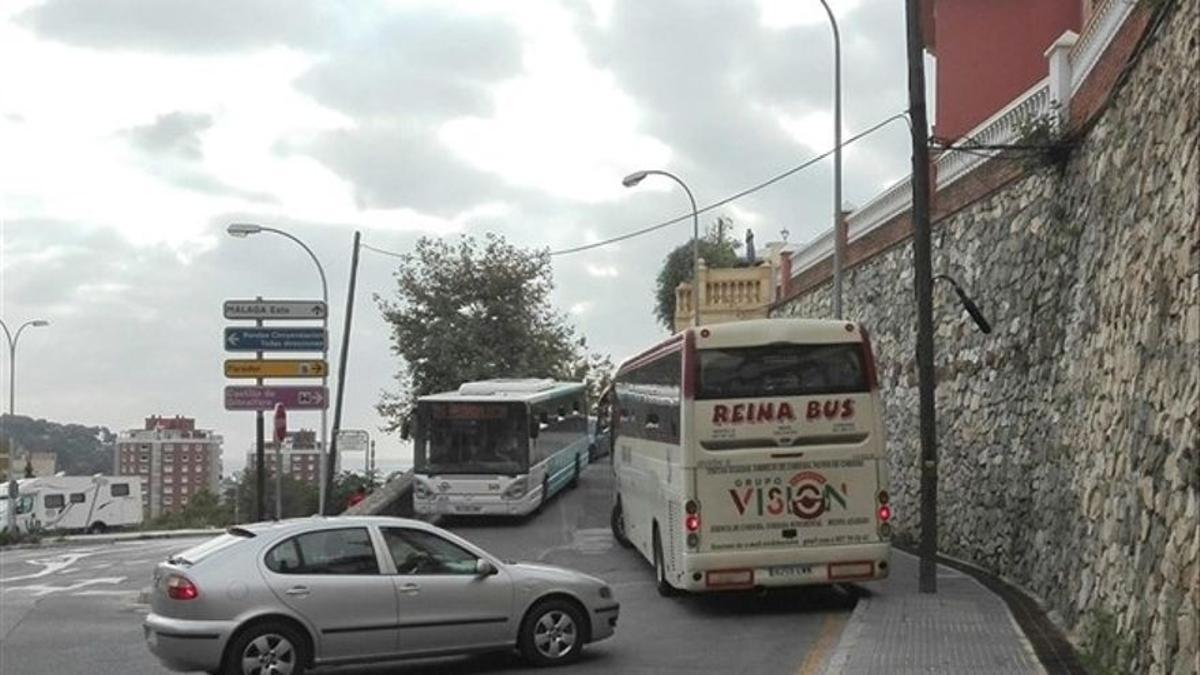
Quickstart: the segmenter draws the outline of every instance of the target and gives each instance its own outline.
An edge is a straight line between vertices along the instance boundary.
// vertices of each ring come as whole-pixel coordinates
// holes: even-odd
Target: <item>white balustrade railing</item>
[[[1058,123],[1052,116],[1062,114],[1051,88],[1052,78],[1048,76],[1017,97],[1013,101],[966,134],[959,142],[943,151],[936,159],[936,189],[946,188],[1002,151],[985,147],[1011,144],[1018,141],[1030,124],[1040,119]],[[1096,7],[1083,33],[1069,50],[1071,94],[1076,92],[1135,7],[1138,0],[1102,0]],[[862,207],[847,216],[847,239],[851,243],[911,208],[911,177],[907,177],[887,189]],[[832,255],[834,242],[833,229],[828,229],[792,254],[793,278]]]
[[[1103,0],[1094,7],[1089,23],[1070,53],[1071,71],[1071,93],[1075,93],[1099,60],[1104,51],[1108,46],[1137,4],[1137,0]]]

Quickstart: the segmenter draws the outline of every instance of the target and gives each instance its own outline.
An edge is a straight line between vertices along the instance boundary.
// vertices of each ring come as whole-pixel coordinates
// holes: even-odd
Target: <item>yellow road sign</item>
[[[317,378],[325,376],[328,370],[327,362],[323,360],[301,360],[267,359],[262,360],[246,359],[229,359],[224,362],[224,368],[225,376],[231,378]]]

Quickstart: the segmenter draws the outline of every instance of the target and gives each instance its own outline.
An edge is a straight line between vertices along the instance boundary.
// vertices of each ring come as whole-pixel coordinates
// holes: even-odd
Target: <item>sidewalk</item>
[[[860,584],[868,592],[859,602],[844,630],[826,671],[827,675],[861,675],[879,673],[892,675],[1027,674],[1045,674],[1044,670],[1002,599],[965,574],[944,566],[938,565],[938,590],[936,594],[920,594],[917,587],[918,558],[893,548],[891,574],[887,581]]]

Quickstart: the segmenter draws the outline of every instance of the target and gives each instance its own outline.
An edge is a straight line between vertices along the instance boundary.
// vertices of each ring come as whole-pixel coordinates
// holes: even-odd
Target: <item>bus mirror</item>
[[[541,425],[537,419],[534,418],[529,421],[529,435],[531,439],[537,439],[539,435]]]
[[[411,436],[411,420],[406,419],[402,421],[400,428],[400,435],[403,440],[409,440]]]

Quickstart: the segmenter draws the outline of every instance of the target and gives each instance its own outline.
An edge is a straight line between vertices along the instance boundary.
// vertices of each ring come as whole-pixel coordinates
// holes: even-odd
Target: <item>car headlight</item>
[[[612,599],[613,595],[612,590],[609,586],[601,586],[599,590],[599,594],[600,598],[605,599]]]
[[[519,499],[524,496],[527,488],[527,477],[521,477],[510,484],[504,491],[502,495],[503,499]]]

